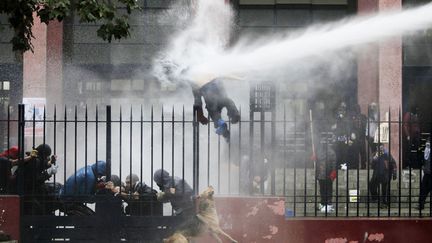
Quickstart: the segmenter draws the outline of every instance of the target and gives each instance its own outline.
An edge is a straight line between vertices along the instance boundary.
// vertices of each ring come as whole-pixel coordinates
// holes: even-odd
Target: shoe
[[[225,121],[221,119],[219,119],[217,123],[217,125],[216,134],[221,135],[225,138],[225,139],[228,143],[230,140],[230,133],[228,129],[227,125]]]
[[[226,132],[224,131],[227,131],[227,125],[225,121],[221,119],[220,118],[217,122],[217,125],[216,134],[221,135],[222,135]]]
[[[326,207],[322,204],[318,204],[320,205],[317,205],[317,210],[320,211],[322,210],[322,208]]]

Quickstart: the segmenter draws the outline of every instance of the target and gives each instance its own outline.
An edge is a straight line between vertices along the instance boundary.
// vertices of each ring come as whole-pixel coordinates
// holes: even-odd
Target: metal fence
[[[107,181],[113,175],[118,175],[122,182],[129,176],[137,174],[140,180],[153,189],[158,189],[153,179],[153,173],[160,168],[167,170],[173,176],[182,178],[193,187],[195,193],[210,185],[214,186],[218,195],[247,196],[280,196],[286,198],[286,217],[412,217],[432,215],[432,209],[429,205],[430,197],[427,197],[425,207],[421,210],[416,209],[420,192],[421,178],[425,175],[420,168],[402,164],[403,125],[401,113],[398,120],[375,121],[378,125],[378,145],[384,144],[390,152],[390,156],[395,157],[397,165],[397,179],[388,181],[389,204],[383,206],[384,192],[379,190],[379,200],[375,201],[370,193],[370,183],[373,173],[371,164],[374,153],[369,145],[364,141],[367,156],[364,169],[359,165],[355,170],[348,167],[345,171],[337,164],[336,177],[331,186],[333,191],[331,198],[333,208],[320,209],[321,196],[315,163],[311,158],[312,150],[313,125],[325,121],[311,121],[308,116],[287,113],[287,109],[282,108],[279,117],[260,112],[250,112],[249,120],[242,119],[236,124],[228,124],[231,135],[229,143],[214,132],[212,123],[204,127],[194,120],[193,111],[185,107],[179,110],[140,106],[111,110],[110,106],[91,110],[85,107],[64,108],[60,113],[55,107],[51,113],[44,109],[26,108],[21,104],[17,112],[13,112],[11,107],[0,122],[2,127],[5,149],[18,144],[21,160],[25,157],[24,152],[36,147],[40,144],[48,143],[58,158],[59,170],[46,182],[63,184],[81,168],[103,160],[107,165]],[[314,144],[334,144],[334,131],[315,128],[318,135]],[[423,133],[416,151],[412,151],[419,159],[423,157],[422,150],[428,133]],[[98,199],[87,200],[95,195],[82,195],[75,201],[87,203],[92,211],[95,207],[93,203]],[[159,215],[172,215],[172,209],[165,205],[162,212],[158,211]],[[24,194],[20,189],[22,175],[18,174],[18,193]],[[52,213],[63,215],[61,207],[57,207]],[[384,139],[382,133],[387,133]]]

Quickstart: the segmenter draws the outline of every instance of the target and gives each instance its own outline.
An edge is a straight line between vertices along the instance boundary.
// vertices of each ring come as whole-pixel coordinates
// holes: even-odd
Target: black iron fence
[[[286,198],[286,217],[406,217],[431,216],[430,195],[418,206],[422,179],[431,176],[420,169],[424,159],[423,151],[428,133],[420,133],[417,141],[404,141],[403,130],[413,122],[404,122],[401,114],[397,114],[398,119],[376,120],[366,119],[354,138],[349,134],[340,134],[341,125],[334,121],[314,119],[308,115],[299,116],[282,108],[278,114],[269,116],[262,111],[257,116],[251,111],[249,120],[242,119],[236,124],[228,123],[231,134],[229,142],[215,133],[212,124],[201,125],[193,119],[193,111],[186,108],[164,110],[151,107],[134,107],[111,110],[111,106],[92,109],[72,107],[59,110],[54,108],[52,112],[19,106],[18,112],[13,112],[11,107],[1,121],[4,150],[17,144],[19,150],[18,167],[23,166],[26,156],[25,152],[37,148],[39,144],[48,144],[57,158],[58,172],[50,174],[46,178],[44,190],[38,189],[34,182],[29,182],[28,177],[37,179],[37,175],[30,176],[20,169],[16,170],[16,179],[9,180],[2,193],[17,193],[24,196],[24,212],[28,215],[43,214],[62,215],[90,215],[97,210],[98,197],[94,192],[98,190],[98,182],[106,183],[119,176],[119,190],[112,194],[124,193],[135,201],[127,200],[131,206],[127,212],[122,206],[117,209],[121,215],[149,215],[162,216],[172,215],[175,210],[158,202],[153,196],[134,195],[132,190],[121,184],[135,175],[152,190],[160,190],[153,179],[154,172],[161,168],[168,171],[173,179],[178,177],[193,188],[195,193],[211,184],[219,195],[248,196],[252,195],[281,196]],[[106,172],[93,182],[84,179],[84,185],[80,185],[79,170],[93,165],[97,168],[101,160]],[[387,175],[376,178],[376,155],[381,155],[379,148],[383,144],[388,155],[383,166],[389,169],[393,157],[395,162],[395,170],[386,170]],[[325,160],[324,166],[332,162],[329,153],[332,149],[336,153],[335,165],[322,180],[317,180],[320,161]],[[76,190],[82,190],[74,196],[66,186],[71,179]],[[377,131],[374,136],[367,137],[374,123]],[[81,170],[87,178],[89,170]],[[12,173],[17,169],[12,165]],[[371,193],[375,187],[377,194]],[[63,193],[69,197],[59,197]],[[344,155],[347,161],[340,160]],[[34,183],[26,189],[28,183]]]

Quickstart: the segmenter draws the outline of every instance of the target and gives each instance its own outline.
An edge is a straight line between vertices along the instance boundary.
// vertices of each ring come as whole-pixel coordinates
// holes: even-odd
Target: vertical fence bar
[[[98,145],[99,139],[98,141],[99,132],[99,128],[98,130],[99,120],[98,107],[96,104],[95,124],[95,160],[97,163],[98,159]]]
[[[248,170],[249,178],[247,179],[248,187],[248,191],[249,195],[253,193],[252,192],[253,186],[251,181],[249,180],[254,177],[250,174],[253,172],[253,168],[252,164],[253,164],[255,160],[254,157],[254,109],[253,105],[254,99],[253,101],[254,94],[251,88],[250,98],[251,96],[250,107],[250,114],[249,133],[249,159]]]
[[[261,107],[260,116],[260,153],[259,159],[256,163],[260,164],[264,162],[265,156],[265,118],[264,107]],[[264,182],[263,178],[261,178],[260,183],[260,194],[264,194]],[[258,175],[256,174],[260,172],[255,171],[253,176]]]
[[[18,140],[19,160],[22,165],[24,158],[24,149],[25,143],[24,145],[25,137],[25,132],[24,134],[25,128],[25,105],[23,104],[19,104],[18,107]],[[17,182],[18,186],[18,194],[21,196],[25,195],[24,194],[24,179],[23,181],[24,175],[24,171],[22,170],[18,170]]]
[[[172,169],[172,174],[174,177],[175,172],[174,169],[175,169],[174,165],[175,159],[175,151],[174,147],[175,143],[174,135],[175,127],[175,117],[174,112],[175,114],[174,105],[172,108],[172,122],[171,126],[172,130],[171,131],[172,136],[171,139],[172,145],[171,149],[172,155],[171,161],[172,166],[171,171]]]
[[[74,113],[74,183],[75,193],[77,189],[77,152],[77,125],[78,121],[77,114],[77,106],[75,106]],[[87,170],[85,170],[85,178],[87,178]]]
[[[377,152],[378,150],[378,156],[381,156],[381,150],[380,152],[381,144],[381,107],[379,107],[378,118],[378,147]],[[377,216],[380,217],[380,210],[382,197],[383,191],[382,193],[381,185],[375,181],[375,184],[379,184],[378,185],[377,191],[378,195],[377,212]],[[374,175],[371,176],[374,177]],[[375,185],[376,188],[377,185]]]
[[[367,153],[367,163],[366,167],[367,171],[367,185],[366,183],[367,189],[367,217],[371,216],[370,215],[370,187],[369,183],[370,173],[370,157],[369,155],[371,151],[370,152],[370,148],[371,144],[373,147],[373,139],[371,142],[370,131],[370,116],[371,110],[370,106],[368,106],[367,131],[368,140]]]
[[[122,143],[122,138],[123,134],[122,127],[123,123],[122,116],[122,106],[120,106],[119,117],[119,178],[122,178],[122,152],[123,148]],[[120,190],[121,192],[121,188],[120,186]],[[130,179],[132,179],[131,177]]]
[[[217,163],[218,177],[217,182],[218,180],[218,193],[220,193],[220,181],[221,167],[220,169],[221,162],[220,157],[221,157],[220,140],[220,135],[218,135],[218,156]]]
[[[346,211],[345,213],[347,218],[349,215],[349,170],[350,164],[349,166],[348,162],[344,162],[347,163],[347,168],[345,172],[346,174],[346,187],[345,194],[346,192],[345,201],[346,199],[345,206]],[[350,133],[349,136],[351,136]],[[350,137],[349,139],[351,139]],[[352,162],[351,160],[350,162]]]
[[[296,167],[297,169],[297,164],[294,164],[293,187],[293,205],[294,203],[293,210],[293,215],[296,216],[296,212],[297,196],[297,190],[296,192],[297,186],[297,174]],[[298,107],[294,106],[294,153],[296,157],[297,155],[297,108]]]
[[[283,123],[283,134],[284,132],[283,141],[283,152],[284,156],[283,163],[284,163],[283,170],[283,196],[286,197],[286,178],[287,162],[286,160],[287,156],[286,152],[287,148],[286,129],[286,104],[284,104]]]
[[[56,155],[57,153],[57,143],[56,139],[57,131],[57,118],[56,105],[54,105],[54,109],[53,126],[54,124],[53,133],[53,154]],[[54,186],[56,183],[56,174],[54,174],[53,178]]]
[[[308,199],[307,190],[307,164],[308,160],[307,157],[307,149],[308,151],[307,145],[307,141],[306,143],[307,137],[307,135],[308,125],[306,121],[304,124],[304,142],[305,152],[303,157],[304,171],[304,214],[303,216],[307,217],[307,203]]]
[[[184,188],[185,178],[185,110],[183,105],[182,110],[182,188]]]
[[[143,175],[143,145],[144,147],[143,140],[144,142],[143,133],[143,108],[141,104],[140,109],[140,149],[140,176],[141,182],[145,183],[144,182]],[[152,202],[150,202],[150,215],[153,215],[154,213],[154,206]],[[140,205],[140,214],[141,214],[143,210],[143,206],[141,203]]]
[[[411,147],[412,143],[410,139],[408,142],[409,150],[409,155],[408,153],[409,161],[409,195],[408,199],[409,205],[409,217],[411,217],[411,213],[412,206],[411,208],[412,187],[412,150],[411,152],[412,145]],[[411,115],[410,115],[407,126],[411,126]],[[410,134],[407,134],[407,136],[410,136]]]
[[[194,126],[193,133],[193,152],[194,156],[193,165],[193,187],[196,195],[197,194],[199,193],[199,124],[197,118],[197,110],[195,107],[193,110],[193,128]],[[219,191],[219,186],[218,189]]]
[[[132,139],[133,135],[133,119],[132,106],[131,104],[130,111],[130,117],[129,126],[130,124],[129,131],[129,160],[130,158],[129,165],[129,176],[131,183],[132,181],[132,173],[133,151],[133,143]],[[140,177],[141,182],[142,181],[142,177]],[[140,209],[141,211],[141,208]]]
[[[210,132],[210,124],[211,122],[209,118],[209,123],[207,127],[207,159],[207,186],[211,185],[210,184],[210,152],[211,148],[210,143],[211,145]]]
[[[241,127],[242,122],[241,115],[241,105],[239,108],[239,141],[238,145],[239,157],[239,170],[238,174],[239,194],[241,194],[242,187],[241,182],[241,174],[240,174],[243,169],[242,166],[242,150],[241,145],[242,137],[241,135],[242,131]]]
[[[85,167],[89,166],[88,165],[87,156],[88,156],[87,152],[88,152],[87,148],[88,148],[88,115],[88,108],[86,104],[85,111],[85,140],[84,155]],[[88,187],[87,180],[85,180],[85,181],[85,190],[86,192]],[[87,170],[85,170],[86,177],[87,179]]]
[[[391,145],[392,140],[391,137],[391,111],[389,106],[388,113],[388,133],[389,141],[388,139],[389,149],[388,147],[389,153],[389,162],[392,162],[393,161],[393,157],[391,151],[392,146]],[[389,178],[387,192],[387,198],[384,200],[388,200],[388,215],[386,216],[390,217],[391,205],[392,198],[391,193],[391,186],[393,171],[389,170]],[[389,164],[389,169],[390,167],[390,163]],[[391,163],[392,165],[394,164],[392,163]],[[396,166],[395,164],[394,166]]]
[[[162,170],[166,169],[164,167],[164,110],[162,105],[161,112],[161,168]],[[171,172],[172,175],[171,176],[173,181],[173,175]]]
[[[401,109],[399,106],[398,121],[398,125],[399,137],[398,135],[399,143],[399,157],[398,176],[398,216],[401,217],[401,198],[402,176],[402,155],[401,150],[403,149],[402,140],[402,132],[401,113]]]
[[[11,107],[12,106],[8,105],[7,110],[7,149],[11,148],[10,147],[10,128],[11,116],[10,111]]]
[[[276,192],[276,174],[275,167],[276,169],[275,160],[276,156],[275,155],[275,151],[278,151],[275,149],[276,145],[276,119],[275,104],[271,109],[271,142],[270,157],[271,177],[271,195],[275,196]],[[275,97],[274,93],[272,97]]]
[[[63,142],[64,142],[63,146],[64,156],[63,160],[64,165],[63,178],[63,185],[66,185],[66,181],[67,177],[66,178],[67,164],[67,108],[65,105],[64,114],[64,135]],[[64,186],[64,190],[65,194],[67,194],[67,190],[66,186]]]
[[[111,181],[111,157],[112,153],[111,148],[112,142],[111,144],[112,138],[111,127],[112,123],[111,110],[111,106],[109,105],[107,106],[106,107],[106,174],[108,182],[110,179]]]
[[[312,111],[313,110],[309,109],[309,114],[311,139],[312,151],[312,155],[316,158],[312,158],[313,162],[314,182],[314,215],[316,218],[317,214],[317,181],[318,183],[317,176],[317,167],[316,163],[317,157],[315,145],[316,141],[314,141],[314,137],[313,122],[313,116]],[[318,136],[318,147],[320,144],[320,139]]]
[[[154,109],[152,104],[151,109],[151,117],[150,126],[151,132],[150,130],[151,136],[150,145],[150,153],[151,171],[151,187],[153,190],[153,183],[154,165]]]
[[[239,142],[238,147],[239,155],[238,159],[239,167],[238,178],[239,196],[242,192],[242,188],[241,179],[241,174],[240,174],[243,168],[242,165],[242,158],[243,158],[242,154],[241,143],[241,126],[242,122],[241,115],[241,105],[239,108]]]
[[[36,128],[35,130],[36,126],[36,110],[34,105],[33,108],[32,123],[32,147],[34,150],[35,146],[35,132]]]
[[[229,140],[228,145],[228,194],[231,194],[231,143]],[[231,129],[231,118],[229,118],[229,122],[228,127],[229,125],[229,131],[233,131]]]

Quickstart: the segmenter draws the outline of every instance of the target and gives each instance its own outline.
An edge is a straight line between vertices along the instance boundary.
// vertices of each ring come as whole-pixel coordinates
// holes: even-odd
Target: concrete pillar
[[[400,36],[382,41],[375,45],[368,45],[365,49],[366,51],[360,53],[358,59],[358,99],[363,113],[367,114],[367,105],[373,102],[377,102],[380,108],[381,120],[384,120],[386,112],[390,111],[391,115],[390,119],[393,121],[398,121],[398,113],[402,103],[402,41]],[[358,2],[359,15],[376,11],[384,11],[390,9],[402,9],[402,4],[401,0],[362,0]],[[399,138],[398,125],[394,124],[390,127],[391,131],[391,154],[398,162],[399,158]]]
[[[402,103],[402,37],[400,36],[395,37],[380,43],[379,62],[379,101],[382,118],[386,112],[390,112],[390,121],[398,121],[399,117],[399,109],[401,109]],[[390,125],[391,133],[391,152],[396,161],[399,161],[399,145],[400,147],[399,138],[399,128],[397,123]],[[381,12],[388,9],[402,9],[402,0],[379,0],[379,8]]]

